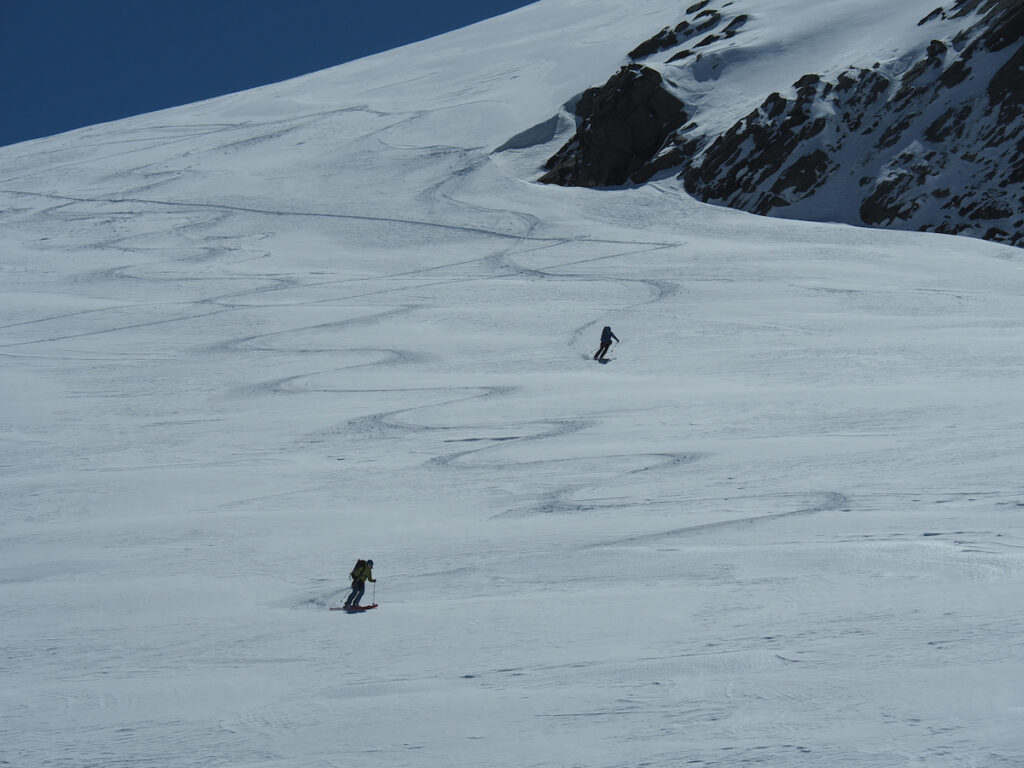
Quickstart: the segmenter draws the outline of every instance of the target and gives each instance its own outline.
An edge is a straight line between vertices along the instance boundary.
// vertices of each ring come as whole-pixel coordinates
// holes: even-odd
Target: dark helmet
[[[372,559],[368,559],[370,560],[367,560],[367,565],[371,567],[374,565],[374,561]]]

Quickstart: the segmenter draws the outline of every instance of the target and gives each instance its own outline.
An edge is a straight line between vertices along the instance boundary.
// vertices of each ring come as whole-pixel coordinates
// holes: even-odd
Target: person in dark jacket
[[[376,581],[372,576],[373,560],[358,560],[350,575],[352,582],[351,592],[345,602],[345,607],[359,607],[359,603],[364,593],[366,581],[374,582]]]
[[[594,357],[595,360],[603,360],[611,345],[613,338],[617,343],[619,340],[609,326],[605,326],[602,331],[600,346]]]

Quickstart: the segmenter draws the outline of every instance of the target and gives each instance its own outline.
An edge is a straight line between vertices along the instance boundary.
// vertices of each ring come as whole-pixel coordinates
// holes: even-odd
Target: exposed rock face
[[[602,87],[585,92],[577,104],[576,114],[583,121],[574,138],[545,166],[549,171],[540,179],[544,182],[588,187],[621,185],[642,168],[663,144],[667,138],[686,118],[683,103],[661,87],[663,77],[655,70],[636,65],[623,68]]]
[[[930,41],[898,76],[884,76],[876,63],[854,66],[828,81],[812,73],[782,91],[768,95],[760,106],[720,134],[701,130],[701,111],[684,106],[652,61],[625,67],[602,87],[586,92],[577,105],[578,131],[549,162],[541,181],[566,185],[603,186],[645,182],[655,174],[670,170],[682,179],[686,190],[697,198],[761,214],[815,219],[820,202],[828,200],[828,218],[870,225],[966,234],[1024,247],[1024,3],[1019,0],[958,0],[920,20],[920,26],[961,19],[964,23],[952,39]],[[688,8],[686,20],[662,30],[629,53],[634,60],[660,56],[664,65],[710,68],[713,57],[702,52],[756,24],[744,15],[729,16],[702,2]]]

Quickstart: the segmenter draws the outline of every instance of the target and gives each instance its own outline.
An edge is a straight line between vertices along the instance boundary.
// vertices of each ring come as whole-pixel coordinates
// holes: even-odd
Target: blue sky
[[[364,2],[349,0],[23,0],[0,0],[0,146],[12,143],[249,88],[303,74],[445,32],[529,4],[526,0],[455,0]]]

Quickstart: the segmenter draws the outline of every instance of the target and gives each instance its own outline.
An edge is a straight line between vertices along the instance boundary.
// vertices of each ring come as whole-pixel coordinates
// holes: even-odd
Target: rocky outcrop
[[[585,92],[576,105],[576,115],[582,122],[573,139],[545,166],[547,173],[541,178],[541,182],[588,187],[621,185],[625,183],[655,155],[671,133],[686,119],[685,107],[677,98],[661,87],[663,77],[655,70],[637,65],[631,65],[623,68],[602,87]]]
[[[723,25],[723,14],[716,10],[707,8],[711,0],[704,0],[689,7],[686,11],[689,17],[672,28],[666,27],[629,53],[629,57],[634,61],[644,59],[662,51],[674,49],[685,43],[700,37],[693,47],[698,48],[710,45],[720,40],[733,38],[749,19],[748,15],[739,15],[731,18]],[[675,53],[669,61],[681,60],[692,54],[691,50],[685,49]]]
[[[673,93],[673,88],[656,69],[637,62],[667,51],[673,52],[669,61],[681,61],[689,57],[701,58],[693,49],[703,49],[720,40],[733,38],[749,19],[746,15],[728,16],[710,7],[711,0],[702,0],[686,8],[686,17],[673,28],[666,27],[628,53],[633,63],[621,69],[602,86],[584,91],[575,109],[578,128],[575,134],[544,166],[546,172],[539,181],[570,186],[606,186],[647,182],[654,174],[681,166],[703,145],[698,141],[685,141],[679,133],[691,118],[685,103]]]
[[[656,70],[683,66],[710,72],[719,41],[742,34],[755,23],[744,15],[731,16],[702,2],[687,8],[687,17],[674,27],[663,29],[629,53],[634,63],[620,70],[603,86],[586,92],[577,104],[577,133],[548,162],[542,182],[582,186],[642,184],[660,172],[678,174],[687,192],[702,200],[762,214],[814,219],[825,209],[827,218],[869,225],[963,234],[1024,246],[1024,4],[1017,0],[958,0],[920,20],[919,27],[961,20],[957,34],[933,40],[905,57],[906,66],[899,75],[885,75],[880,64],[859,64],[828,80],[813,73],[766,97],[759,107],[719,134],[702,129],[700,108],[684,106],[674,85]]]

